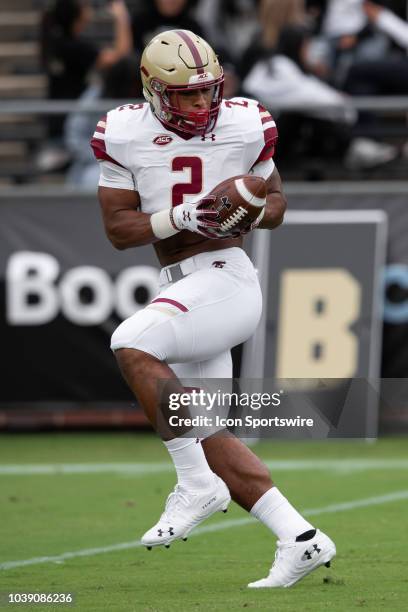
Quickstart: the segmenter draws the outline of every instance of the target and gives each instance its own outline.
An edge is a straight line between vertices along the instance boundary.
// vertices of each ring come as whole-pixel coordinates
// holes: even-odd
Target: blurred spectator
[[[292,27],[282,29],[276,52],[256,63],[243,82],[243,87],[249,94],[258,99],[274,114],[274,108],[283,105],[292,105],[303,110],[286,111],[279,115],[278,126],[280,135],[278,151],[279,158],[292,162],[301,157],[313,157],[343,159],[347,166],[354,169],[367,168],[387,162],[395,158],[397,154],[395,147],[365,139],[352,139],[352,129],[357,120],[357,115],[346,96],[309,73],[307,61],[311,34],[303,27]],[[324,109],[314,108],[318,105],[324,105]]]
[[[89,144],[98,121],[101,117],[102,112],[92,113],[77,111],[69,115],[65,124],[65,147],[72,157],[73,163],[67,175],[67,183],[85,189],[95,189],[98,183],[100,170]],[[116,64],[102,71],[102,78],[96,83],[90,85],[80,98],[80,105],[85,108],[91,108],[94,101],[100,99],[117,99],[123,101],[136,102],[143,101],[142,84],[140,78],[140,62],[136,56],[121,58]]]
[[[338,38],[339,39],[344,36],[356,36],[367,26],[367,20],[361,6],[362,0],[308,0],[308,8],[314,7],[316,15],[320,23],[320,27],[323,34],[332,39]]]
[[[404,49],[408,50],[408,23],[383,6],[367,1],[363,3],[363,8],[370,22],[378,29],[386,34],[396,43]]]
[[[198,0],[194,13],[197,19],[204,29],[207,37],[216,49],[226,50],[231,58],[236,62],[240,59],[243,53],[251,43],[259,26],[258,21],[258,8],[259,0]]]
[[[256,34],[251,44],[244,53],[239,68],[240,78],[244,78],[252,67],[258,61],[268,57],[273,53],[277,45],[282,29],[289,26],[306,25],[307,19],[304,0],[260,0],[259,5],[259,30]]]
[[[357,61],[373,58],[381,58],[387,50],[388,46],[386,37],[382,34],[373,30],[363,9],[363,0],[306,0],[310,14],[314,14],[321,47],[320,54],[325,55],[331,82],[337,86],[342,87],[352,64]]]
[[[60,99],[76,99],[86,87],[89,74],[93,68],[102,69],[114,63],[131,52],[132,42],[129,13],[123,0],[112,0],[107,6],[114,20],[114,39],[111,47],[99,49],[93,42],[84,39],[81,35],[92,18],[93,11],[89,0],[54,0],[52,6],[44,13],[41,28],[41,52],[43,65],[48,77],[48,98],[53,100]],[[62,136],[64,116],[52,116],[49,122],[49,136],[54,139]]]
[[[178,29],[183,29],[190,30],[200,36],[204,36],[203,30],[199,24],[191,15],[191,11],[197,0],[150,0],[132,16],[132,23],[134,46],[137,52],[141,53],[150,40],[157,34],[165,30]]]
[[[134,45],[137,52],[141,53],[150,40],[159,32],[171,29],[184,29],[189,30],[200,36],[207,38],[207,34],[196,19],[191,14],[197,3],[197,0],[154,0],[145,7],[141,9],[133,15],[132,21]],[[226,45],[213,45],[220,57],[220,61],[223,66],[225,75],[224,94],[226,98],[233,97],[237,93],[240,84],[231,55]],[[211,37],[208,37],[210,44],[212,43]]]
[[[347,79],[345,88],[351,95],[395,95],[408,93],[408,58],[406,54],[395,54],[381,59],[364,61],[355,63],[351,68]],[[386,9],[371,2],[364,2],[364,9],[370,21],[374,24],[376,28],[384,33],[400,46],[408,50],[408,23]]]

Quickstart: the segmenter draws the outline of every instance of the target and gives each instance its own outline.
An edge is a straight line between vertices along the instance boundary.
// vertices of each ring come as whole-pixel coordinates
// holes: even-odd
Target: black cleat
[[[325,563],[325,566],[328,568],[330,568],[331,564],[331,562],[329,561]]]
[[[221,511],[224,513],[228,513],[226,512],[229,510],[225,509]]]
[[[185,543],[188,539],[187,536],[186,538],[182,538]]]
[[[151,552],[152,548],[151,546],[147,546],[146,548],[149,552],[150,550]]]
[[[167,548],[170,548],[170,546],[171,545],[167,544],[166,543],[165,548],[169,549]]]

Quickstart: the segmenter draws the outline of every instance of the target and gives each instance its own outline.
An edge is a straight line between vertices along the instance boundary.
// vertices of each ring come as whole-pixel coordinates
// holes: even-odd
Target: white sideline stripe
[[[61,563],[68,559],[91,556],[123,550],[141,547],[144,545],[139,541],[129,541],[108,546],[63,553],[59,555],[39,557],[23,560],[12,561],[0,563],[0,570],[5,570],[20,567],[51,562],[56,563]],[[333,504],[319,508],[301,510],[302,516],[314,516],[350,510],[358,508],[372,506],[408,499],[408,490],[402,490],[380,496],[371,497],[353,501]],[[197,528],[189,537],[220,531],[231,528],[256,523],[255,519],[251,517],[244,517],[246,518],[228,520],[210,525]]]
[[[235,185],[238,192],[245,201],[254,206],[259,207],[264,207],[266,203],[266,198],[260,198],[252,194],[246,187],[244,183],[244,179],[235,179]]]
[[[128,463],[117,462],[113,463],[72,463],[50,464],[0,464],[0,476],[79,474],[109,473],[139,475],[170,472],[174,470],[173,464],[169,462],[158,462],[144,463],[134,462]],[[408,470],[408,459],[349,459],[321,460],[268,460],[263,462],[272,470],[285,471],[307,471],[311,470],[332,471],[343,473],[349,473],[368,470],[389,469],[397,469]]]
[[[161,473],[175,470],[173,464],[166,462],[158,462],[154,463],[95,463],[77,464],[73,463],[63,464],[20,464],[0,465],[0,475],[47,475],[70,474],[116,473],[127,473],[145,475],[153,473]]]

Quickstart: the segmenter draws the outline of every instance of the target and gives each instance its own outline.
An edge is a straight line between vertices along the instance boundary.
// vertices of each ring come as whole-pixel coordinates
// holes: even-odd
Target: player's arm
[[[172,236],[184,229],[212,238],[216,237],[208,232],[208,228],[219,228],[219,222],[212,220],[219,214],[215,211],[206,210],[206,202],[194,204],[182,204],[175,208],[166,209],[151,215],[140,211],[140,198],[138,192],[130,189],[111,188],[99,185],[98,194],[106,233],[113,246],[119,250],[146,245]]]
[[[287,204],[283,191],[281,179],[278,171],[273,161],[278,135],[276,124],[268,110],[260,104],[258,105],[262,127],[260,142],[261,150],[258,158],[250,172],[265,179],[267,186],[267,202],[265,208],[265,212],[259,224],[254,226],[263,229],[273,229],[277,227],[282,223]]]
[[[279,173],[276,167],[275,167],[272,173],[266,181],[267,185],[267,201],[263,218],[258,227],[261,229],[273,229],[279,226],[283,222],[284,214],[287,206],[287,202],[283,192],[282,183]]]
[[[100,175],[98,193],[106,234],[114,247],[120,250],[149,244],[158,240],[153,232],[149,215],[140,211],[141,203],[135,179],[131,171],[112,157],[107,150],[106,132],[107,116],[105,115],[97,124],[95,132],[90,143],[96,158],[100,165]]]
[[[107,236],[115,248],[122,250],[133,247],[145,245],[155,242],[159,239],[154,235],[150,219],[151,215],[140,211],[140,198],[137,191],[125,189],[111,188],[103,186],[99,186],[98,191],[99,200],[101,207],[105,231]]]

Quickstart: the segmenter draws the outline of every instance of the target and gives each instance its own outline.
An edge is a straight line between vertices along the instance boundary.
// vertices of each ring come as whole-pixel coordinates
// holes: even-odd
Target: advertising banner
[[[3,349],[2,380],[0,398],[2,406],[19,405],[26,402],[63,402],[134,401],[119,374],[115,360],[109,348],[111,334],[121,321],[149,302],[157,294],[159,267],[151,246],[117,252],[106,238],[96,197],[60,196],[55,198],[33,197],[0,202],[0,267],[1,288],[0,331]]]
[[[135,401],[122,380],[109,347],[110,336],[118,323],[149,302],[157,292],[159,265],[150,246],[118,252],[111,246],[105,235],[96,197],[62,192],[53,194],[31,193],[1,197],[0,202],[0,267],[0,329],[6,356],[3,360],[0,408],[28,407],[35,403],[54,408],[62,405],[75,409],[87,406],[135,406]],[[265,359],[268,366],[262,375],[286,378],[295,358],[290,347],[294,338],[306,348],[311,338],[315,316],[324,318],[325,299],[332,299],[347,320],[330,326],[344,350],[336,361],[336,376],[344,378],[377,374],[381,350],[380,327],[372,309],[382,309],[382,296],[385,296],[385,352],[388,358],[383,361],[382,376],[403,376],[408,362],[402,354],[406,347],[397,341],[404,329],[406,304],[402,298],[408,284],[408,250],[403,235],[403,194],[395,193],[386,198],[379,193],[351,194],[325,191],[325,186],[310,186],[310,193],[298,186],[289,185],[287,190],[290,204],[287,223],[276,232],[258,232],[273,237],[269,252],[260,239],[246,241],[259,269],[268,306],[267,334],[250,342],[245,352],[244,361],[251,355],[252,370],[242,370],[245,377],[259,376],[259,358]],[[320,222],[308,224],[307,237],[304,226],[296,228],[290,218],[313,210],[371,208],[387,208],[391,238],[385,275],[381,277],[382,256],[377,247],[384,244],[383,217],[369,227],[360,222],[345,222],[340,212],[333,232]],[[299,350],[296,356],[299,377],[333,376],[321,366],[328,361],[330,343],[326,346],[317,339],[306,356]],[[296,313],[301,290],[306,292],[314,311],[307,320]],[[304,370],[306,357],[310,365],[319,363],[318,373],[314,367]],[[340,332],[350,324],[349,336]],[[358,313],[355,322],[349,322]]]

